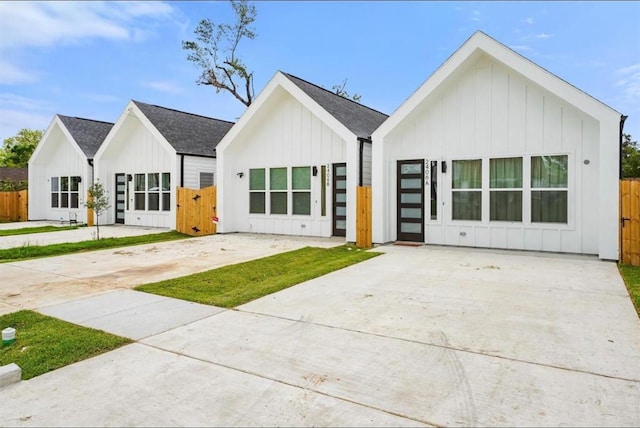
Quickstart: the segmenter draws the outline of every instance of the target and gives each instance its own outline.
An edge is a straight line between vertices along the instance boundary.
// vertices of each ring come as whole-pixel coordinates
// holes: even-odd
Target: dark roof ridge
[[[112,125],[115,123],[111,122],[93,119],[85,118],[74,116],[70,116],[59,114],[57,114],[57,116],[69,118],[74,119],[89,121],[98,123],[102,123]]]
[[[226,120],[198,114],[179,110],[167,107],[146,103],[132,99],[131,101],[137,104],[143,104],[154,107],[175,112],[189,115],[203,118],[207,119],[234,124],[236,123],[231,121]]]
[[[310,82],[304,79],[290,73],[285,72],[281,70],[277,70],[286,75],[298,79],[304,82],[316,87],[329,93],[335,96],[348,101],[357,105],[365,108],[374,112],[384,115],[388,117],[389,115],[385,113],[370,107],[366,105],[353,100],[349,98],[343,97],[331,91],[312,82]]]

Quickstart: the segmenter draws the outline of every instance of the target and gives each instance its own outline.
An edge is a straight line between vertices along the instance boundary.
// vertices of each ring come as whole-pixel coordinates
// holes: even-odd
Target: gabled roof
[[[376,136],[385,135],[413,111],[468,60],[481,53],[485,54],[507,66],[531,81],[589,115],[599,120],[604,117],[613,118],[621,116],[617,111],[533,62],[527,58],[481,31],[477,31],[466,41],[443,63],[436,70],[404,103],[393,112],[389,119],[375,131]]]
[[[80,148],[88,159],[92,159],[107,135],[113,126],[113,123],[105,122],[82,118],[65,116],[57,115]]]
[[[233,122],[225,121],[144,103],[133,100],[132,101],[174,149],[180,154],[215,157],[215,148],[220,141],[233,125]]]
[[[387,115],[346,98],[285,72],[280,72],[284,75],[329,113],[358,137],[368,138],[388,117]]]

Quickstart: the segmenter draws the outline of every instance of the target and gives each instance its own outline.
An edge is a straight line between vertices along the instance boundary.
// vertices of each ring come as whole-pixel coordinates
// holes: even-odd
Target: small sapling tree
[[[86,208],[93,210],[95,214],[96,220],[96,228],[97,234],[96,239],[99,240],[100,239],[99,230],[99,221],[100,215],[104,213],[107,209],[111,207],[109,201],[108,194],[103,185],[98,179],[88,190],[88,201],[84,204]]]

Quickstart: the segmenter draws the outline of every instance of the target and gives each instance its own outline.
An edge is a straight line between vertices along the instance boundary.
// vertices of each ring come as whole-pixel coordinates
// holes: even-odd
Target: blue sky
[[[479,29],[629,117],[624,131],[640,138],[640,2],[367,2],[261,2],[257,3],[256,40],[243,42],[237,52],[254,71],[256,95],[279,69],[328,88],[348,78],[347,90],[362,95],[361,103],[390,114],[475,31]],[[55,113],[115,122],[130,99],[227,120],[237,120],[245,107],[231,96],[195,83],[200,71],[187,60],[180,41],[193,39],[193,31],[199,20],[208,16],[215,22],[233,22],[232,10],[228,2],[152,2],[51,2],[1,1],[0,6],[0,142],[24,127],[46,129]]]

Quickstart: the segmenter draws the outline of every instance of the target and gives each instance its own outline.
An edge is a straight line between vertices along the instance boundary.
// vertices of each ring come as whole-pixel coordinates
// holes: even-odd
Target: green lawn
[[[22,368],[22,379],[26,380],[56,369],[100,354],[132,342],[130,340],[101,331],[76,325],[31,311],[25,310],[0,316],[0,331],[10,326],[16,329],[16,343],[0,347],[0,365],[15,363]]]
[[[351,246],[341,246],[332,248],[320,248],[308,247],[263,258],[174,279],[138,286],[137,290],[220,307],[231,308],[300,283],[379,255],[380,253],[364,251]]]
[[[70,243],[54,244],[42,246],[33,246],[27,245],[6,249],[0,249],[0,263],[5,262],[11,262],[28,259],[62,255],[113,248],[176,240],[189,238],[189,236],[175,231],[161,233],[137,236],[114,238],[106,238],[98,240],[94,240]]]
[[[626,285],[632,301],[640,318],[640,266],[634,266],[622,264],[619,264],[618,267]]]
[[[76,229],[80,227],[80,224],[75,226],[47,226],[31,227],[27,227],[16,229],[0,230],[0,237],[5,236],[9,236],[40,233],[51,232]]]

